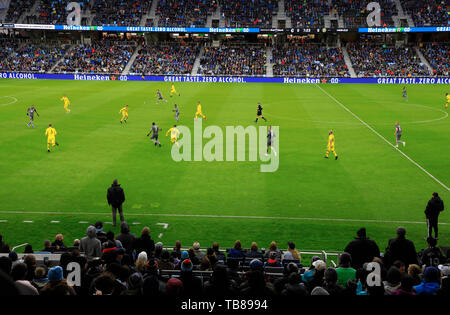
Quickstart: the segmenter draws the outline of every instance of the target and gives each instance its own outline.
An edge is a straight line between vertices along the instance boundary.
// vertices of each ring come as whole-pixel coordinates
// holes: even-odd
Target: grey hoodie
[[[86,234],[87,236],[82,238],[80,242],[80,251],[85,253],[85,255],[88,260],[92,260],[95,257],[101,257],[102,254],[101,249],[101,244],[100,240],[97,239],[96,230],[95,226],[92,225],[87,228]]]

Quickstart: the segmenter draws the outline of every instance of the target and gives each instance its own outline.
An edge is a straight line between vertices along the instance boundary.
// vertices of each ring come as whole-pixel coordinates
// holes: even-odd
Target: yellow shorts
[[[55,146],[55,141],[56,143],[54,136],[53,138],[49,138],[47,139],[47,143],[53,145],[51,146]]]
[[[177,138],[171,138],[171,142],[174,143],[177,141]]]
[[[327,151],[334,151],[335,149],[335,147],[333,146],[327,146]]]

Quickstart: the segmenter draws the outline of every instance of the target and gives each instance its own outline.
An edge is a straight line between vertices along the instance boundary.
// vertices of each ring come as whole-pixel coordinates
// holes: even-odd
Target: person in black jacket
[[[148,227],[144,227],[143,229],[140,237],[135,239],[135,241],[134,248],[136,252],[136,256],[138,256],[142,251],[146,252],[148,257],[153,257],[154,252],[155,248],[155,243],[153,239],[151,238],[150,233],[150,228]]]
[[[345,247],[344,251],[350,254],[352,258],[352,266],[354,269],[358,269],[362,267],[364,263],[368,262],[372,262],[374,257],[380,257],[380,251],[378,246],[375,241],[370,239],[366,237],[366,228],[362,228],[357,231],[357,237],[352,241]]]
[[[118,183],[117,179],[116,178],[113,182],[112,186],[108,189],[107,193],[107,197],[108,203],[112,208],[113,222],[113,226],[116,226],[116,213],[118,209],[120,217],[121,222],[125,222],[123,214],[122,205],[125,200],[125,196],[123,190]]]
[[[438,193],[434,192],[426,207],[425,214],[427,219],[428,233],[428,237],[432,237],[432,231],[434,228],[435,238],[438,239],[438,217],[440,213],[440,212],[444,210],[444,204],[440,197],[439,197]]]
[[[397,229],[397,238],[390,239],[385,253],[383,262],[388,269],[396,260],[404,261],[406,270],[410,264],[418,264],[418,256],[413,242],[405,238],[406,231],[402,226]]]

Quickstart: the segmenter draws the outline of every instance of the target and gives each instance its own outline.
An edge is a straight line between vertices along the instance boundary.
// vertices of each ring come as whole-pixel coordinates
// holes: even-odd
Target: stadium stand
[[[28,43],[26,42],[19,46],[16,44],[18,48],[11,54],[1,61],[1,66],[0,70],[6,71],[29,72],[48,72],[52,67],[65,53],[68,47],[67,45],[58,42],[52,43],[53,42],[39,43]]]
[[[285,3],[285,7],[286,13],[291,19],[292,27],[299,27],[303,28],[314,27],[324,27],[324,16],[330,13],[331,9],[330,4],[328,0],[302,1],[292,0],[286,0]]]
[[[239,0],[220,0],[221,13],[226,20],[226,27],[252,27],[271,28],[273,15],[278,11],[278,1],[274,0],[255,0],[251,1]]]
[[[160,0],[158,3],[157,13],[160,17],[158,26],[184,26],[203,27],[205,26],[208,15],[217,10],[218,2],[214,0],[186,0],[182,1],[172,0]]]
[[[195,59],[198,54],[200,49],[198,44],[191,45],[177,42],[178,43],[164,43],[152,46],[148,45],[145,46],[140,49],[131,69],[131,73],[148,75],[175,74],[190,74],[192,70]]]
[[[22,14],[29,10],[30,10],[34,3],[34,1],[28,0],[23,1],[19,0],[11,0],[5,19],[5,22],[10,23],[17,23]]]
[[[420,58],[417,57],[412,47],[385,47],[381,44],[365,42],[350,43],[348,49],[354,69],[359,77],[409,77],[426,76],[431,75],[425,65],[421,63]]]
[[[405,252],[394,252],[394,242],[411,242],[400,236],[390,240],[385,254],[380,257],[367,254],[363,246],[365,240],[358,238],[351,241],[347,247],[353,254],[345,252],[326,253],[322,251],[298,251],[291,241],[287,249],[280,250],[273,241],[267,249],[259,249],[254,241],[250,249],[241,247],[240,241],[236,241],[235,246],[221,250],[216,242],[207,248],[201,248],[198,242],[187,248],[182,247],[178,240],[174,247],[165,246],[160,242],[155,243],[145,227],[139,237],[128,233],[128,226],[125,221],[121,226],[121,234],[105,233],[92,225],[87,228],[86,237],[75,241],[71,247],[64,245],[62,233],[53,243],[46,239],[43,251],[34,251],[30,245],[25,243],[26,253],[18,254],[1,238],[0,269],[4,277],[0,285],[5,286],[9,280],[18,291],[9,291],[9,295],[54,295],[59,293],[51,290],[56,284],[68,286],[65,294],[82,296],[111,293],[101,284],[105,277],[116,283],[112,295],[152,295],[157,297],[172,296],[183,298],[195,296],[212,297],[244,297],[255,293],[259,297],[296,296],[316,295],[318,290],[325,295],[349,296],[366,295],[449,295],[450,249],[443,247],[427,247],[414,254],[412,262],[399,260]],[[380,265],[380,283],[374,287],[366,282],[369,273],[367,265],[371,261]],[[80,264],[80,284],[73,286],[67,284],[69,262]],[[98,255],[88,256],[83,250],[86,238],[99,247]],[[362,266],[357,267],[352,261],[352,255],[360,255]],[[330,258],[330,254],[335,255],[337,264]],[[24,284],[33,290],[22,290]],[[402,282],[406,276],[408,281]]]
[[[142,18],[149,10],[151,6],[151,1],[137,0],[130,1],[112,0],[95,0],[92,10],[95,14],[92,24],[95,25],[129,26],[140,26],[140,22]]]
[[[401,2],[404,9],[413,19],[416,27],[427,26],[449,26],[449,15],[450,5],[448,1],[442,0],[402,0]]]
[[[266,74],[266,48],[261,45],[250,45],[228,44],[229,43],[221,45],[220,47],[207,47],[200,61],[200,66],[199,73],[207,75],[253,75],[257,76]]]
[[[342,50],[339,48],[329,48],[321,46],[317,44],[307,44],[301,45],[289,44],[285,44],[274,49],[272,62],[273,64],[273,73],[277,76],[307,76],[334,77],[338,76],[343,77],[348,77],[349,73],[343,57]]]
[[[344,20],[345,27],[367,27],[367,17],[368,13],[366,7],[369,2],[363,1],[339,0],[333,0],[332,3],[333,10],[336,10],[338,13]],[[392,19],[392,15],[397,15],[397,9],[394,0],[381,0],[376,2],[380,3],[381,9],[381,26],[394,26],[394,23]]]
[[[55,72],[70,73],[90,73],[113,74],[121,74],[128,62],[135,49],[135,46],[121,42],[104,42],[94,42],[91,44],[77,45],[64,56],[64,60],[56,67]]]
[[[432,43],[427,43],[420,48],[422,52],[430,63],[433,69],[433,74],[436,76],[441,76],[446,77],[450,76],[450,43],[438,42]]]

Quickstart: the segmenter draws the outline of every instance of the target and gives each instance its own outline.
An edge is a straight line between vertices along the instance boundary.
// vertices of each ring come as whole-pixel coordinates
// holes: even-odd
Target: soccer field
[[[33,80],[0,80],[0,188],[0,233],[11,246],[29,241],[35,250],[42,249],[44,239],[52,240],[57,233],[63,233],[66,245],[85,235],[87,225],[96,221],[112,222],[111,213],[106,201],[106,191],[116,177],[125,191],[124,215],[133,233],[138,234],[145,225],[151,228],[153,238],[170,247],[177,239],[186,247],[198,240],[203,248],[217,240],[222,247],[231,247],[238,238],[248,248],[253,240],[261,247],[268,247],[271,241],[276,241],[282,249],[287,247],[287,241],[294,241],[300,250],[342,250],[360,227],[366,227],[368,236],[377,241],[382,252],[398,226],[406,227],[408,238],[415,242],[418,250],[425,247],[426,228],[424,210],[432,192],[437,191],[448,207],[450,203],[450,122],[444,107],[448,85],[408,85],[408,103],[403,99],[401,85],[323,85],[176,83],[180,96],[169,97],[170,83]],[[197,100],[207,118],[202,126],[253,126],[258,102],[262,103],[267,123],[260,119],[257,124],[279,126],[279,169],[272,173],[260,173],[261,161],[231,162],[176,162],[172,160],[170,138],[164,134],[175,122],[172,111],[174,102],[178,104],[181,112],[179,124],[193,129]],[[450,210],[446,209],[440,216],[440,245],[450,245]],[[60,145],[47,154],[45,131],[50,122],[55,127]],[[324,158],[330,128],[335,132],[338,160]],[[161,148],[155,147],[147,135],[153,120],[163,129],[160,134]],[[40,115],[35,120],[36,129],[27,127],[26,109],[34,103]],[[400,121],[406,146],[395,149],[394,125]],[[128,124],[120,124],[119,110],[126,104],[130,105]],[[71,102],[71,114],[66,114],[60,99],[66,93]],[[155,104],[156,89],[160,89],[168,102]],[[106,224],[105,229],[119,233],[119,228]]]

